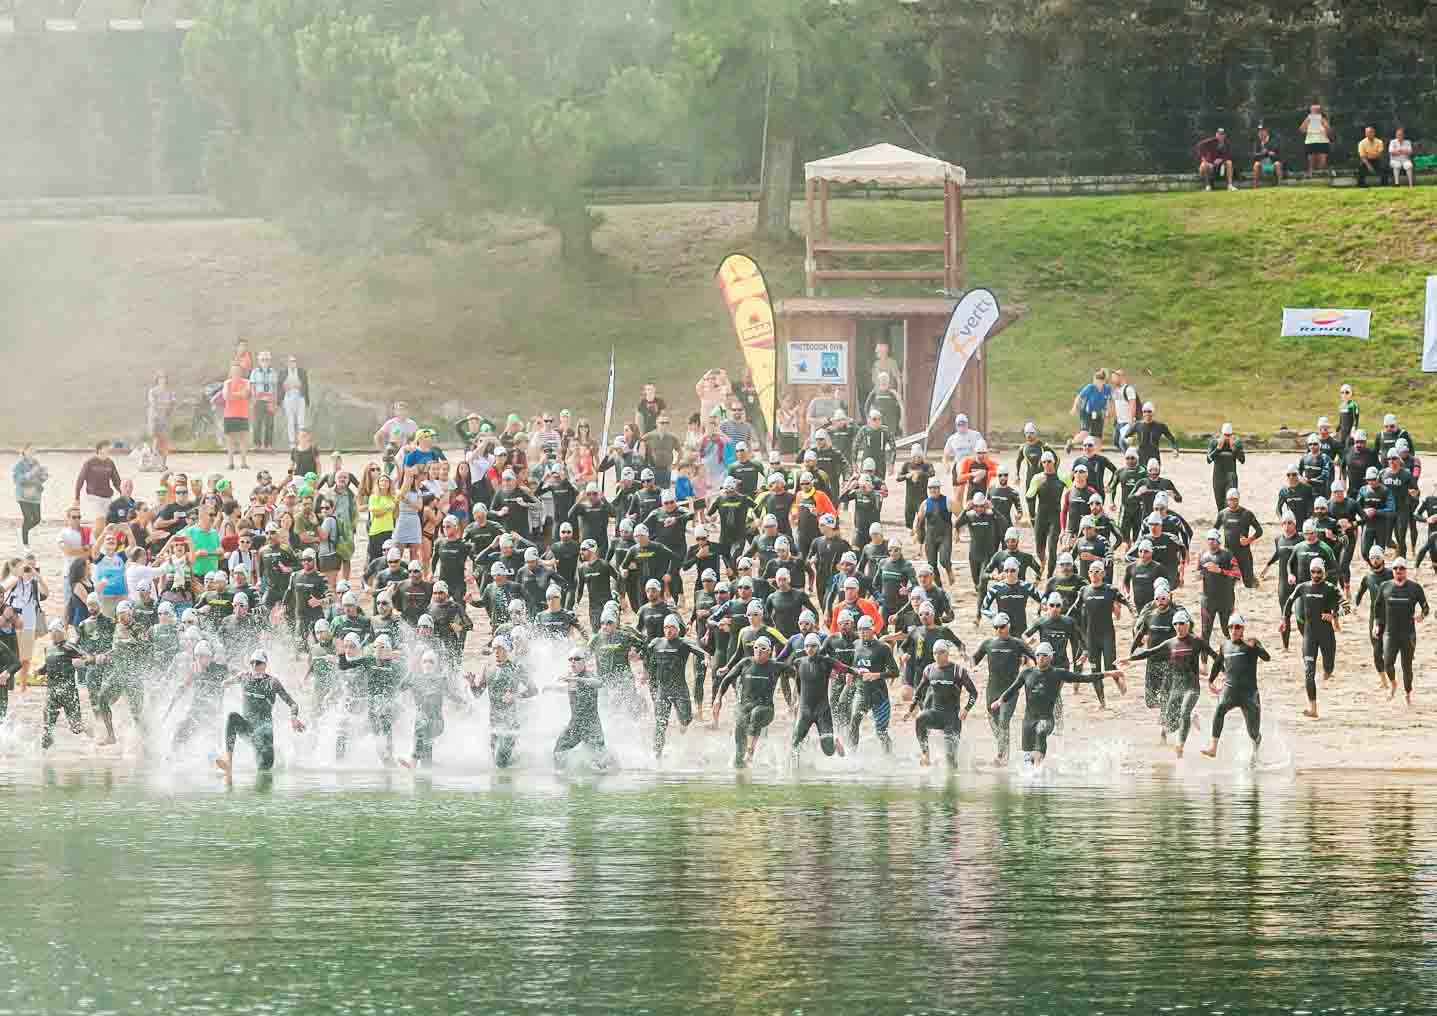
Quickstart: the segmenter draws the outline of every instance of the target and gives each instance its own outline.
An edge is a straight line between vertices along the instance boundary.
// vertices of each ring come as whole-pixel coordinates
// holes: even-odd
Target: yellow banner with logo
[[[716,279],[729,311],[746,365],[751,373],[765,425],[771,432],[776,420],[777,388],[777,353],[774,315],[765,280],[759,267],[754,260],[746,255],[734,253],[725,258],[716,272]]]

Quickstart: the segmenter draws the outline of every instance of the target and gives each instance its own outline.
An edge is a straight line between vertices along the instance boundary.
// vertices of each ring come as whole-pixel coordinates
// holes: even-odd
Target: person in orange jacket
[[[845,609],[868,616],[873,620],[875,635],[882,633],[884,623],[881,611],[875,600],[860,596],[860,583],[856,577],[851,576],[844,581],[842,596],[835,602],[831,611],[829,631],[837,631],[839,616]]]
[[[999,467],[996,459],[989,455],[986,441],[980,439],[975,445],[973,453],[963,459],[959,466],[955,492],[961,506],[965,507],[972,494],[979,491],[986,493],[996,476]]]

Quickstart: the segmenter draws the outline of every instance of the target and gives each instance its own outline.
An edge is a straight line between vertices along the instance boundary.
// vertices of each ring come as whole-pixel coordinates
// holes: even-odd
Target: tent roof
[[[962,185],[967,178],[964,169],[939,159],[910,151],[891,144],[881,143],[847,153],[805,163],[805,179],[849,183],[880,183],[909,186],[941,185],[947,180],[953,180]]]

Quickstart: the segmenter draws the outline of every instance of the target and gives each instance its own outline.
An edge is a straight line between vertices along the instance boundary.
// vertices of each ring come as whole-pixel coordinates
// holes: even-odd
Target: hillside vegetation
[[[610,345],[618,350],[621,407],[633,405],[640,383],[653,379],[680,409],[693,402],[692,383],[707,365],[739,366],[736,344],[711,277],[723,254],[748,246],[754,208],[742,204],[610,207],[595,238],[603,262],[582,276],[561,268],[554,233],[525,222],[501,223],[477,246],[427,255],[338,258],[305,253],[277,226],[250,220],[162,222],[35,222],[0,225],[3,373],[0,442],[82,443],[95,435],[136,436],[143,426],[143,391],[156,368],[169,368],[186,396],[221,376],[235,340],[302,356],[330,397],[353,408],[321,442],[354,441],[389,398],[408,396],[430,418],[463,405],[492,413],[564,407],[599,416]],[[996,427],[1010,429],[1033,417],[1044,427],[1066,427],[1072,394],[1096,365],[1127,366],[1175,429],[1201,433],[1228,419],[1253,432],[1300,425],[1334,407],[1338,383],[1351,381],[1368,416],[1392,406],[1420,436],[1437,430],[1437,407],[1418,396],[1424,277],[1437,269],[1437,187],[1412,190],[1321,190],[974,201],[967,204],[969,285],[986,285],[1025,316],[995,341],[991,358]],[[834,238],[925,240],[942,228],[937,203],[852,200],[834,203]],[[1282,306],[1372,307],[1372,341],[1278,338]],[[757,251],[776,300],[801,293],[801,243]]]

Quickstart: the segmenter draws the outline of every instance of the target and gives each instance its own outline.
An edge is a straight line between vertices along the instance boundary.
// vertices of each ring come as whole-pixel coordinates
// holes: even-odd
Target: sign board
[[[787,384],[792,385],[847,385],[849,381],[849,344],[845,341],[788,341],[787,346]]]
[[[1282,337],[1334,336],[1369,339],[1371,311],[1363,309],[1337,309],[1283,308]]]
[[[1437,372],[1437,275],[1427,277],[1426,283],[1425,325],[1422,366],[1423,372]]]

